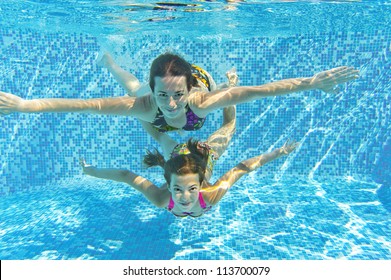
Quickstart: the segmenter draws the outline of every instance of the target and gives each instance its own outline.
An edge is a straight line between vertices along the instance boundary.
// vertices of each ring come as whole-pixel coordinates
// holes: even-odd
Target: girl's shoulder
[[[168,190],[167,185],[168,184],[165,184],[161,187],[160,188],[161,192],[159,196],[159,205],[156,205],[160,208],[166,208],[169,204],[171,196],[171,192]]]
[[[205,202],[208,206],[213,205],[215,204],[213,203],[215,195],[216,189],[212,184],[206,181],[205,180],[202,186],[201,193]]]

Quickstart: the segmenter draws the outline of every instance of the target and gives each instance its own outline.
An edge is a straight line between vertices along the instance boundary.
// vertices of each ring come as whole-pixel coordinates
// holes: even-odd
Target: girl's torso
[[[204,199],[202,192],[199,192],[198,203],[188,212],[184,212],[177,208],[171,196],[170,197],[169,203],[167,207],[167,210],[177,217],[185,217],[189,216],[195,218],[195,217],[199,217],[201,216],[212,208],[212,206],[207,203]]]

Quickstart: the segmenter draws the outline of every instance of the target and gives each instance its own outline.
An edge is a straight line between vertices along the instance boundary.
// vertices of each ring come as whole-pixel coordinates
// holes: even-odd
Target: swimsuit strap
[[[174,200],[173,202],[172,198],[170,194],[170,199],[167,209],[168,207],[169,212],[170,211],[174,208]]]
[[[207,206],[204,200],[201,192],[199,192],[199,202],[202,209],[205,209]]]

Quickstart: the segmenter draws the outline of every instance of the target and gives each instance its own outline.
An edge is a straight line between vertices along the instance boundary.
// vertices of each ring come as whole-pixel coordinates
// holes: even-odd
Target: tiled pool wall
[[[370,179],[377,181],[390,180],[390,122],[391,32],[380,31],[371,33],[346,33],[301,35],[285,38],[251,38],[238,41],[192,40],[181,37],[158,36],[112,37],[105,45],[120,65],[134,74],[142,81],[147,82],[150,63],[157,55],[168,50],[177,52],[191,62],[199,65],[208,70],[219,84],[225,80],[224,73],[234,65],[237,69],[241,85],[257,85],[285,78],[306,77],[323,70],[343,65],[353,66],[361,70],[361,78],[341,87],[341,95],[328,94],[317,91],[310,91],[238,105],[238,129],[230,147],[216,168],[215,174],[219,174],[239,161],[283,144],[287,138],[299,140],[302,144],[298,150],[286,160],[281,159],[262,168],[257,178],[272,176],[278,178],[289,175],[320,178],[337,176]],[[146,134],[136,120],[129,117],[72,114],[14,114],[0,118],[1,129],[0,134],[0,194],[5,194],[52,182],[65,177],[79,176],[78,158],[83,155],[89,162],[104,167],[123,167],[150,176],[158,170],[145,171],[140,164],[145,148],[157,146]],[[0,31],[0,87],[2,91],[11,92],[26,99],[59,97],[70,98],[88,98],[118,96],[125,94],[106,69],[96,66],[95,60],[102,44],[98,38],[84,34],[40,33],[29,30],[4,30]],[[199,132],[173,136],[182,141],[190,136],[203,139],[221,124],[221,110],[210,115],[203,129]]]

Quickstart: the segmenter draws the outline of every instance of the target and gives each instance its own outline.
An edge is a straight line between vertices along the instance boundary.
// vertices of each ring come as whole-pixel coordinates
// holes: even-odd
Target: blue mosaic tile
[[[207,69],[219,84],[225,81],[224,73],[234,65],[237,69],[241,85],[255,85],[286,78],[310,76],[317,72],[342,65],[350,65],[361,69],[361,78],[342,87],[342,94],[336,95],[310,91],[238,105],[238,129],[230,147],[215,169],[215,176],[224,172],[242,160],[281,145],[288,138],[302,141],[301,147],[288,158],[276,160],[242,180],[212,213],[213,219],[177,220],[165,212],[153,208],[138,194],[124,185],[82,178],[77,159],[82,155],[90,162],[103,167],[129,168],[145,176],[156,177],[157,169],[145,171],[140,163],[145,147],[151,148],[157,145],[143,130],[136,120],[124,117],[71,114],[16,114],[1,118],[0,145],[1,151],[0,190],[1,210],[7,218],[1,225],[9,231],[0,237],[1,259],[75,259],[79,258],[112,259],[391,259],[389,214],[390,216],[389,166],[388,162],[391,122],[389,79],[391,73],[390,56],[391,33],[380,31],[366,34],[361,32],[307,35],[282,38],[253,38],[227,42],[222,45],[218,42],[194,41],[178,37],[148,35],[130,39],[112,48],[112,53],[119,64],[146,83],[151,60],[166,50],[173,50],[183,55],[186,59]],[[70,98],[89,98],[125,95],[123,91],[106,70],[95,66],[95,59],[100,49],[97,38],[88,35],[54,33],[42,34],[27,30],[0,30],[0,73],[3,91],[11,92],[27,99],[59,97]],[[205,140],[205,133],[217,128],[221,122],[221,110],[209,115],[202,131],[174,136],[182,140],[191,135]],[[375,181],[382,185],[357,183],[361,180]],[[16,246],[22,238],[24,246]],[[194,235],[193,227],[200,229]]]

